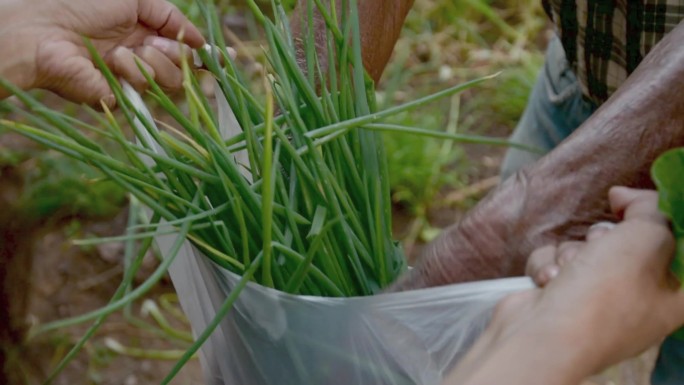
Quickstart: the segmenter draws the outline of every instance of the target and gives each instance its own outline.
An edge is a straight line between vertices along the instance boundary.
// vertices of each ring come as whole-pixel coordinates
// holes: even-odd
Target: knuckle
[[[116,62],[120,62],[128,59],[132,56],[131,51],[127,48],[122,46],[118,46],[112,50],[110,54],[112,59]]]
[[[180,73],[174,73],[171,77],[171,79],[169,83],[169,87],[174,91],[180,90],[182,87],[182,77]]]

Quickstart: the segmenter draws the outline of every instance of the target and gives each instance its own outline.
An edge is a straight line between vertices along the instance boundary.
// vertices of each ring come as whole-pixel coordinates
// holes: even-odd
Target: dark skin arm
[[[684,47],[681,42],[684,37],[683,21],[657,45],[625,83],[600,109],[567,140],[537,163],[517,173],[472,210],[462,222],[446,230],[439,239],[431,244],[419,265],[394,288],[400,290],[447,284],[455,282],[523,274],[527,257],[538,246],[563,240],[583,238],[588,226],[600,220],[614,220],[605,197],[610,186],[652,187],[649,172],[652,162],[666,150],[684,145]]]

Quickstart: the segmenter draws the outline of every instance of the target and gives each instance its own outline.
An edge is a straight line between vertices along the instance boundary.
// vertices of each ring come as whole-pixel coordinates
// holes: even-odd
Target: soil
[[[30,339],[25,337],[32,326],[83,314],[106,305],[122,280],[123,246],[119,244],[86,248],[73,246],[72,239],[86,235],[108,236],[121,235],[128,219],[125,207],[116,217],[96,220],[69,217],[52,219],[45,221],[32,221],[16,213],[12,204],[22,192],[22,168],[0,169],[0,236],[0,278],[5,285],[0,294],[0,326],[3,331],[0,340],[5,348],[4,365],[9,378],[0,380],[1,384],[41,384],[58,362],[89,328],[90,322],[38,335]],[[176,361],[147,359],[115,353],[105,345],[106,339],[113,339],[125,346],[164,350],[181,349],[188,346],[175,344],[132,324],[122,314],[115,314],[105,323],[74,360],[52,383],[60,385],[98,384],[109,385],[131,385],[159,383]],[[173,383],[184,384],[203,384],[198,360],[192,360]],[[150,254],[146,259],[135,281],[139,284],[156,268],[157,262]],[[153,300],[174,292],[171,283],[165,280],[146,296]],[[20,139],[3,135],[0,149],[33,145]],[[130,313],[154,325],[153,320],[140,316],[139,304]],[[188,325],[176,320],[175,326],[189,332]]]

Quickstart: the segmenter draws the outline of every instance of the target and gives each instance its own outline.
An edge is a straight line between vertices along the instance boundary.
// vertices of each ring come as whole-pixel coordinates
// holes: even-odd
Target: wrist
[[[497,383],[506,383],[511,385],[536,383],[554,385],[576,385],[599,369],[593,347],[593,340],[575,319],[559,319],[548,314],[558,314],[545,308],[542,294],[538,289],[511,296],[501,302],[482,338],[488,344],[485,352],[480,351],[478,363],[469,369],[465,376],[460,373],[459,385],[475,385]]]
[[[503,381],[487,382],[474,381],[472,385],[481,383],[504,383],[506,378],[512,379],[508,384],[531,384],[535,383],[551,385],[577,385],[596,372],[596,365],[591,360],[591,351],[585,342],[589,339],[571,330],[567,330],[537,323],[532,323],[527,327],[520,329],[495,345],[496,351],[490,359],[490,367],[497,367],[501,363],[508,366],[499,378]],[[488,373],[477,373],[483,378],[487,378]],[[468,381],[465,385],[471,385]]]

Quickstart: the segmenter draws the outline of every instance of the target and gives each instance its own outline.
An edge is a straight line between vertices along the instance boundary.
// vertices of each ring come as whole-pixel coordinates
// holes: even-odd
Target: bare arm
[[[388,62],[400,33],[407,14],[415,0],[358,0],[362,47],[362,53],[365,66],[372,78],[377,82],[380,78]],[[298,5],[294,12],[292,26],[295,36],[302,36],[302,31],[306,31],[305,25],[306,21],[306,0],[300,0]],[[317,17],[315,20],[316,40],[322,48],[326,45],[319,43],[324,41],[325,25],[321,17]],[[341,0],[337,0],[336,5],[340,7]],[[329,0],[323,0],[324,4],[329,5]]]
[[[684,45],[680,44],[684,37],[684,22],[680,24],[657,45],[622,87],[584,124],[566,141],[536,164],[523,170],[511,178],[476,207],[459,225],[451,227],[429,249],[420,265],[395,288],[402,289],[439,285],[454,282],[523,274],[526,258],[538,246],[567,239],[581,239],[588,225],[600,220],[614,219],[609,213],[605,197],[610,185],[624,185],[634,187],[652,187],[649,172],[652,162],[666,150],[684,145]]]

